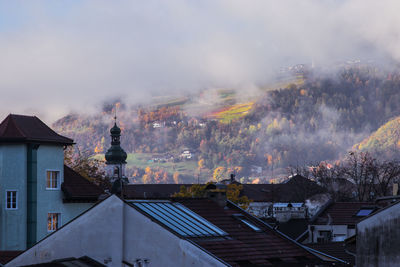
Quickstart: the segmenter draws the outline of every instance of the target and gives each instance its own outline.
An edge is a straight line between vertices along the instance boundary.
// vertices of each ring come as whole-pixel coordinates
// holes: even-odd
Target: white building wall
[[[356,265],[366,267],[395,267],[400,266],[400,255],[399,251],[400,243],[400,202],[390,207],[381,211],[376,214],[366,218],[357,224],[357,248]]]
[[[309,231],[310,232],[309,237],[307,243],[317,243],[317,239],[323,236],[320,236],[319,231],[331,231],[332,233],[332,238],[338,237],[344,235],[346,239],[347,238],[351,236],[348,236],[348,232],[349,233],[347,225],[309,225]],[[311,233],[311,229],[310,229],[312,226],[314,227],[313,234]]]
[[[136,259],[148,259],[150,262],[149,266],[161,266],[165,267],[172,266],[196,266],[200,267],[217,266],[227,266],[219,261],[188,241],[181,239],[133,208],[125,204],[125,233],[124,237],[125,243],[124,248],[124,258],[127,262],[134,263]]]
[[[5,266],[16,266],[47,262],[57,259],[72,257],[88,256],[108,266],[123,266],[122,259],[133,264],[138,259],[149,259],[149,267],[188,266],[204,267],[209,266],[226,266],[226,265],[189,242],[181,239],[125,203],[115,196],[111,196],[87,212],[53,234],[49,236],[10,262]]]

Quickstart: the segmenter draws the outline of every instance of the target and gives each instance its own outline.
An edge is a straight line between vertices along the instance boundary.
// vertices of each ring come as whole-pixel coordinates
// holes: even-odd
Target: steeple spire
[[[117,194],[122,196],[122,188],[124,183],[129,183],[125,175],[125,168],[127,156],[127,153],[121,148],[120,143],[121,129],[117,125],[117,119],[116,106],[114,113],[114,126],[110,129],[111,141],[111,147],[107,151],[105,155],[106,162],[107,168],[106,166],[106,171],[109,178],[112,183],[111,193]]]
[[[126,160],[127,156],[126,152],[120,147],[120,142],[121,130],[117,125],[117,118],[116,109],[115,107],[114,120],[114,126],[110,129],[111,139],[111,146],[108,150],[105,155],[107,165],[114,164],[126,164]]]
[[[114,118],[115,124],[116,126],[117,120],[117,104],[115,104],[114,114]]]

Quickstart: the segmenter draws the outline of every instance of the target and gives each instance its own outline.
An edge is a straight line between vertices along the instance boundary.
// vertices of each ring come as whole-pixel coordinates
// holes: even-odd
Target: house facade
[[[308,238],[304,243],[318,243],[341,242],[355,235],[357,222],[380,208],[376,204],[367,202],[334,202],[328,204],[327,207],[322,209],[321,212],[312,218],[308,229],[309,233]]]
[[[95,187],[94,199],[87,201],[84,193],[80,200],[66,203],[66,197],[62,189],[64,182],[68,180],[66,186],[73,187],[77,180],[72,180],[64,175],[64,148],[73,144],[73,140],[57,134],[36,117],[10,114],[0,125],[0,250],[25,250],[49,234],[55,231],[64,224],[91,207],[101,192],[99,188]],[[95,185],[90,184],[90,188]]]

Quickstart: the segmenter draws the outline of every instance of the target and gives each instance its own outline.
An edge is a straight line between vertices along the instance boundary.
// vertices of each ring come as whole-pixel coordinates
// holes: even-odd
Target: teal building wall
[[[95,204],[93,203],[63,203],[63,193],[61,189],[61,184],[64,180],[64,159],[63,146],[42,144],[35,148],[28,144],[0,144],[0,250],[24,250],[42,239],[50,233],[47,229],[47,219],[48,213],[61,213],[60,226],[65,224]],[[59,187],[56,189],[46,189],[46,174],[48,170],[52,170],[59,171],[60,175],[59,180]],[[6,190],[18,190],[18,210],[6,210]]]
[[[25,204],[27,201],[27,146],[24,144],[2,144],[0,147],[0,225],[0,250],[22,250],[26,248],[27,226],[26,228],[27,214],[27,205]],[[17,190],[17,202],[18,208],[15,210],[6,210],[6,190]]]

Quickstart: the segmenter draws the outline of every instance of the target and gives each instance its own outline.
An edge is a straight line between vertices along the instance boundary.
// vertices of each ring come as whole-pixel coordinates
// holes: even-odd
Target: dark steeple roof
[[[115,122],[114,126],[112,127],[110,131],[111,135],[111,146],[105,154],[106,164],[126,164],[127,153],[120,147],[120,135],[121,131],[120,129]]]
[[[73,145],[73,140],[69,138],[62,136],[58,134],[50,128],[38,118],[35,116],[30,116],[10,114],[0,123],[0,143],[22,142],[25,143],[29,142],[48,143],[52,143],[66,145]]]

